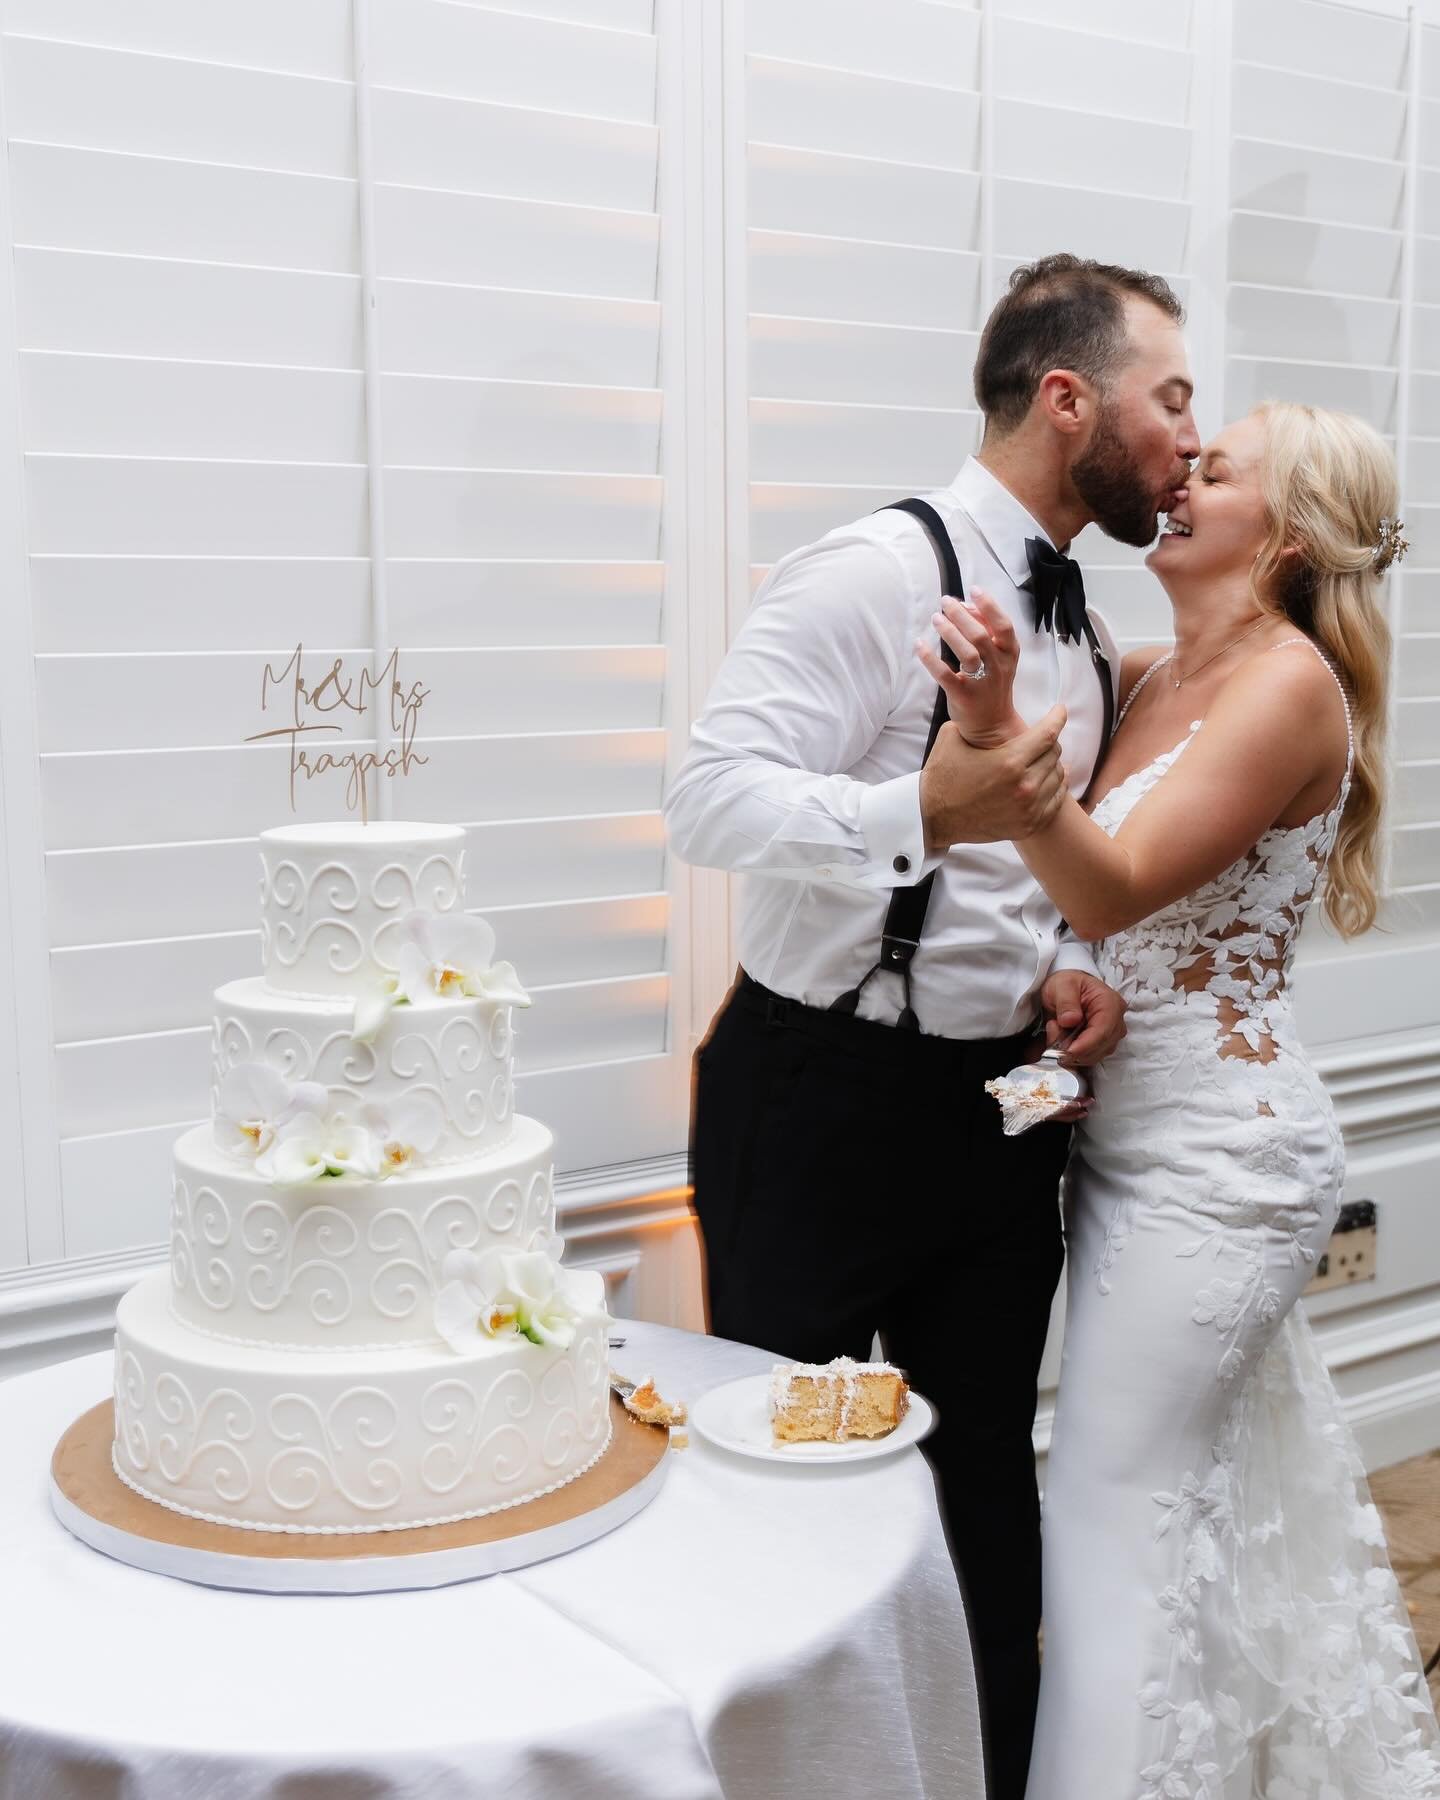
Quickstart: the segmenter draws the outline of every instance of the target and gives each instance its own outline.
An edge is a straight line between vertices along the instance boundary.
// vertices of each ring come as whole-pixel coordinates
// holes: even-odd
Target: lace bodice
[[[1229,867],[1203,886],[1095,947],[1101,977],[1132,1003],[1142,996],[1215,1011],[1222,1055],[1269,1062],[1288,1013],[1287,983],[1304,914],[1318,893],[1349,791],[1355,751],[1349,700],[1328,660],[1309,639],[1298,636],[1272,646],[1272,650],[1304,643],[1333,675],[1345,706],[1348,745],[1345,773],[1330,809],[1299,826],[1274,826]],[[1197,718],[1181,742],[1108,791],[1093,810],[1094,821],[1113,837],[1133,810],[1178,761],[1204,724]],[[1121,720],[1151,677],[1171,660],[1168,655],[1151,665],[1131,692],[1120,715]]]

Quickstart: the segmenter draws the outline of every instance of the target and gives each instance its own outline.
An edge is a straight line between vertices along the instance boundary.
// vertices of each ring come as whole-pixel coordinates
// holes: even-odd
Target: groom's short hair
[[[1048,370],[1067,368],[1085,376],[1103,390],[1128,357],[1125,297],[1132,294],[1149,301],[1179,324],[1185,318],[1182,304],[1165,279],[1144,271],[1058,253],[1017,268],[983,328],[972,384],[987,425],[1003,435],[1022,423]]]

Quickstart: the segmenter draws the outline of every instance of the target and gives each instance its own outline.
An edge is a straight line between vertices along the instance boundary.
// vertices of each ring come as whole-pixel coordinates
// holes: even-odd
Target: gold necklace
[[[1173,674],[1175,656],[1173,650],[1171,655],[1173,688],[1179,689],[1184,682],[1201,672],[1221,656],[1254,634],[1269,622],[1269,615],[1262,615],[1255,625],[1224,646],[1187,674],[1179,675]]]

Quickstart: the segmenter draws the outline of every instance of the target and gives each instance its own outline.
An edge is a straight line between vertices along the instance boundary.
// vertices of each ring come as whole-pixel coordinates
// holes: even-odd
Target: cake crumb
[[[647,1376],[630,1394],[623,1396],[623,1403],[632,1416],[648,1424],[676,1427],[685,1425],[688,1420],[687,1410],[683,1403],[666,1401],[659,1395],[652,1378]]]

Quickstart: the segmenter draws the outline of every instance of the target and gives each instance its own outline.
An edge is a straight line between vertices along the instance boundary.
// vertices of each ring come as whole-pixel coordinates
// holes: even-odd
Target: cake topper
[[[245,737],[245,743],[289,741],[289,794],[291,810],[295,811],[297,777],[309,781],[332,772],[346,774],[345,805],[368,823],[370,775],[402,776],[430,759],[413,747],[420,711],[430,692],[419,680],[405,684],[400,677],[398,649],[393,650],[375,673],[369,665],[354,669],[339,655],[314,679],[305,668],[303,644],[298,642],[293,653],[278,670],[267,660],[261,679],[260,705],[262,713],[283,715],[286,721]],[[308,741],[316,734],[341,735],[347,715],[354,720],[369,716],[376,741],[374,748],[312,749]]]

